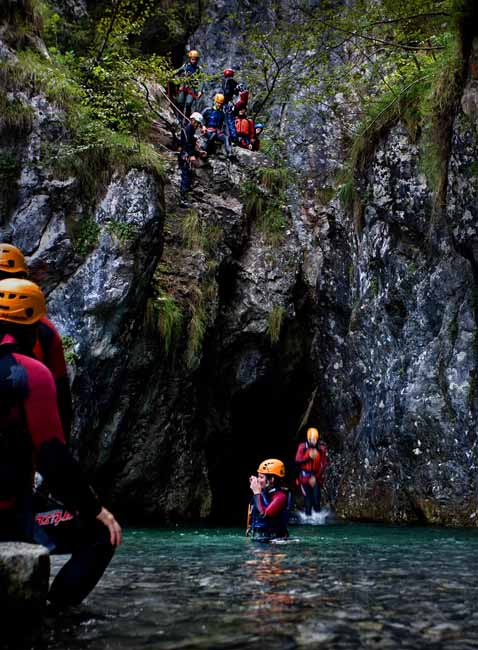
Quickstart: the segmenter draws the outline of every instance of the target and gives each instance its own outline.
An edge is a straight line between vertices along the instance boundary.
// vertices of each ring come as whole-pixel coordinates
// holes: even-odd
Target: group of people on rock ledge
[[[188,196],[192,183],[192,169],[195,165],[198,157],[204,158],[213,152],[216,143],[223,144],[228,159],[233,156],[232,146],[236,146],[258,152],[260,145],[260,136],[264,129],[264,124],[254,122],[247,114],[249,92],[246,87],[235,79],[235,71],[231,68],[224,69],[220,91],[214,94],[212,105],[200,112],[192,110],[194,102],[202,97],[203,93],[199,78],[199,52],[193,49],[188,52],[188,61],[176,71],[176,77],[182,79],[179,85],[170,84],[169,93],[173,98],[182,128],[180,142],[179,165],[181,174],[180,195],[180,207],[189,207]],[[204,146],[199,145],[195,133],[199,126],[205,139]]]
[[[19,249],[9,243],[0,243],[0,541],[21,541],[45,545],[52,553],[72,555],[57,574],[49,590],[48,599],[52,606],[59,608],[80,603],[96,585],[121,541],[122,531],[114,516],[103,506],[67,447],[72,417],[72,402],[62,341],[53,323],[47,318],[44,294],[38,285],[28,280],[28,270],[24,255]]]
[[[285,465],[281,460],[273,458],[263,461],[258,468],[258,475],[249,477],[250,488],[253,494],[252,500],[249,506],[246,534],[260,541],[268,541],[288,538],[287,525],[290,513],[292,501],[291,493],[283,484],[285,476]],[[319,513],[321,505],[321,493],[324,483],[327,460],[326,444],[319,442],[319,433],[316,428],[311,427],[307,429],[306,441],[300,443],[296,452],[295,461],[298,471],[296,482],[299,487],[304,499],[304,509],[306,517],[311,517],[313,512]]]

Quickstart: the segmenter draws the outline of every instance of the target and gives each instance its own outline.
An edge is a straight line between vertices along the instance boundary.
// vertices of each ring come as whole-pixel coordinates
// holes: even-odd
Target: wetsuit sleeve
[[[58,411],[56,390],[52,374],[42,363],[21,355],[21,359],[14,355],[18,363],[27,370],[27,394],[22,403],[28,429],[30,433],[34,449],[38,450],[42,444],[55,438],[64,445],[65,439]]]
[[[42,319],[43,324],[49,328],[49,338],[48,345],[43,345],[41,339],[40,342],[42,345],[44,357],[44,362],[53,375],[54,379],[56,380],[60,377],[67,376],[67,366],[64,354],[63,346],[60,335],[53,324],[47,318]]]
[[[303,463],[308,462],[310,461],[309,450],[304,443],[300,443],[296,453],[295,462],[298,463]]]
[[[45,476],[52,491],[62,499],[69,510],[77,511],[86,518],[95,518],[101,510],[101,505],[97,496],[86,480],[76,460],[72,457],[65,444],[55,438],[42,444],[38,452],[38,468],[41,474]]]
[[[58,410],[56,391],[52,374],[44,365],[35,360],[23,357],[21,364],[26,368],[28,375],[28,393],[23,402],[23,409],[27,426],[31,436],[39,471],[47,479],[52,491],[62,498],[69,509],[77,510],[82,514],[88,517],[95,517],[101,511],[101,506],[97,497],[92,489],[86,481],[76,461],[67,450]]]
[[[267,507],[263,504],[262,496],[259,494],[254,495],[254,502],[261,515],[265,517],[274,517],[281,513],[287,506],[287,495],[281,491],[274,494],[271,501]]]

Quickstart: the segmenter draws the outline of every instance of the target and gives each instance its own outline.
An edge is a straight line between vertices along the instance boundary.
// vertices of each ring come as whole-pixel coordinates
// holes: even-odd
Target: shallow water
[[[14,648],[57,649],[155,649],[304,648],[420,648],[478,649],[478,530],[464,530],[348,524],[291,527],[292,543],[272,545],[260,544],[245,538],[239,529],[187,528],[126,530],[124,542],[103,579],[84,604],[61,617],[48,617],[39,632],[22,641],[19,631]],[[59,566],[58,558],[54,558],[54,568]]]

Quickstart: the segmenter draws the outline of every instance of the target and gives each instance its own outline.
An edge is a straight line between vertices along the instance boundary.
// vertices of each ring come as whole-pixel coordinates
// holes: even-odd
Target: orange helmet
[[[194,58],[199,59],[200,57],[200,55],[198,51],[196,50],[190,50],[188,53],[189,60],[190,59]]]
[[[319,438],[319,433],[317,429],[312,427],[307,430],[307,440],[310,444],[314,445],[318,442]]]
[[[24,279],[13,278],[9,278],[0,281],[0,321],[24,325],[29,325],[35,323],[46,314],[46,306],[43,293],[39,287],[34,283]]]
[[[217,104],[224,104],[224,99],[225,101],[224,95],[220,93],[217,93],[214,97],[214,103]]]
[[[285,467],[283,462],[277,459],[268,459],[261,462],[257,470],[258,473],[268,474],[272,474],[282,478],[285,476]]]
[[[20,272],[28,274],[28,270],[23,253],[16,247],[7,243],[0,243],[0,271],[11,273],[18,273]]]

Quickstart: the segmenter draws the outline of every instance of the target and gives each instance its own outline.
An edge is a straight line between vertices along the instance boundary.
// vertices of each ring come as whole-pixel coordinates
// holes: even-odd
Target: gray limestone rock
[[[30,616],[40,612],[46,601],[50,572],[50,560],[48,550],[41,546],[16,542],[0,543],[0,604],[2,611],[2,626],[9,616]],[[28,621],[24,619],[24,625]]]

